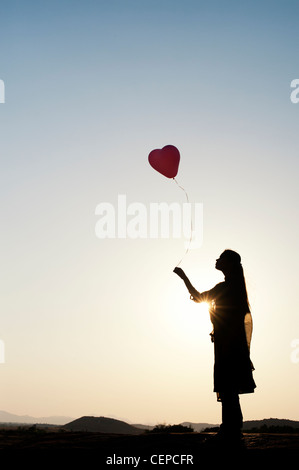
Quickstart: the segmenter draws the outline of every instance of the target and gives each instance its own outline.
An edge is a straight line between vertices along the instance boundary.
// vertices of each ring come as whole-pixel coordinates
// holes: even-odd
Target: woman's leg
[[[222,420],[221,431],[226,433],[240,435],[243,423],[243,418],[239,400],[239,394],[232,392],[221,393],[222,409]]]
[[[241,431],[243,423],[243,418],[240,405],[238,393],[229,392],[219,393],[222,404],[222,423],[220,427],[220,430],[217,434],[206,441],[206,445],[217,446],[227,448],[227,446],[233,446],[233,448],[240,449],[244,447],[243,437]]]

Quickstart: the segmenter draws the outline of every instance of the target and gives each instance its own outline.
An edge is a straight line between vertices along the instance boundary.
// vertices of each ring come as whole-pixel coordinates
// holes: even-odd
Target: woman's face
[[[223,272],[227,272],[230,268],[230,263],[228,257],[223,255],[219,255],[221,256],[216,260],[215,268]]]

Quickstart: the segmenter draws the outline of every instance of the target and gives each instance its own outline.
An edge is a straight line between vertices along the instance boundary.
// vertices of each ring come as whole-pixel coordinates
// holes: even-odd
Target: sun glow
[[[197,304],[196,305],[198,311],[199,319],[199,320],[201,327],[206,328],[211,328],[212,326],[209,310],[210,308],[210,304],[207,302],[202,302]]]
[[[212,330],[212,325],[209,312],[209,304],[206,302],[197,303],[193,301],[188,297],[187,298],[176,292],[172,296],[172,308],[169,304],[165,308],[168,313],[166,316],[165,320],[168,324],[168,328],[173,331],[174,334],[183,337],[188,337],[190,341],[198,342],[201,337],[207,338]]]

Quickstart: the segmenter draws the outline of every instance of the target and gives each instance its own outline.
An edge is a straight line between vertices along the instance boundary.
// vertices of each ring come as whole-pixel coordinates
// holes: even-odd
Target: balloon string
[[[192,240],[193,227],[192,218],[192,214],[190,218],[191,220],[191,232],[189,242],[186,250],[183,256],[179,262],[176,266],[177,267],[179,266],[183,259],[185,257],[189,250]],[[188,195],[184,188],[181,186],[179,184],[175,178],[173,178],[173,179],[178,186],[183,190],[186,196],[187,201],[189,204],[189,200]]]

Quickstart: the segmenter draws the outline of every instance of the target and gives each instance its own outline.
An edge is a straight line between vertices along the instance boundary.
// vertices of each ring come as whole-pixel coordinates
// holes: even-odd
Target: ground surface
[[[26,457],[34,465],[34,457],[50,458],[59,459],[61,455],[67,457],[70,461],[79,463],[82,457],[86,468],[86,458],[95,459],[93,466],[101,468],[109,468],[119,465],[123,465],[127,468],[157,468],[158,457],[153,457],[162,455],[160,465],[175,466],[170,460],[166,465],[164,455],[188,455],[193,457],[187,468],[202,468],[203,457],[208,457],[212,467],[214,462],[223,462],[227,458],[231,464],[235,461],[240,463],[240,455],[243,462],[259,462],[261,458],[266,459],[268,464],[281,462],[288,466],[299,462],[299,435],[289,434],[244,434],[244,440],[245,446],[241,449],[228,448],[222,449],[206,446],[205,439],[210,437],[214,434],[203,433],[171,434],[115,435],[84,432],[51,432],[7,430],[0,431],[0,454],[10,454],[12,459],[22,455],[22,462],[26,463]],[[176,458],[175,467],[177,468],[181,466],[180,458]],[[112,460],[114,465],[109,464]]]

